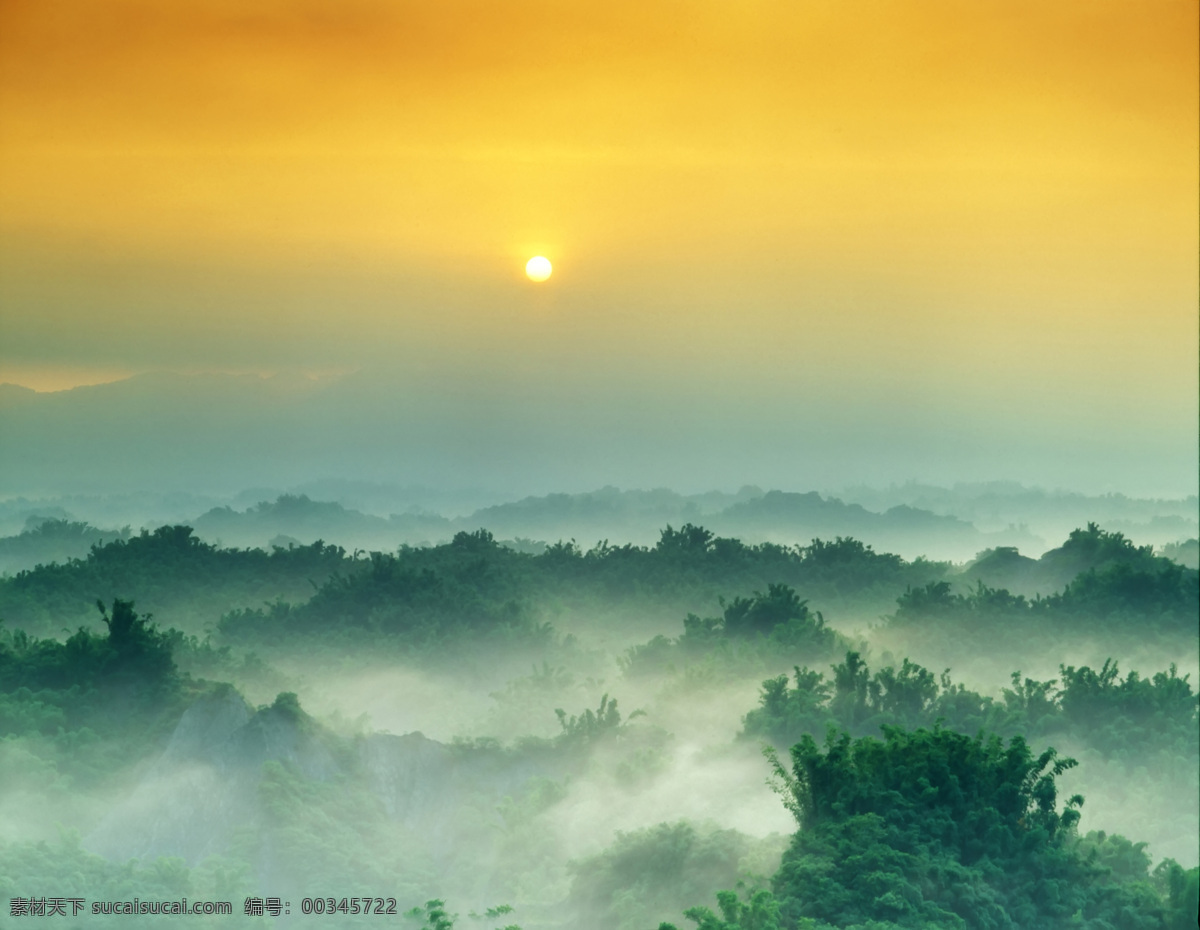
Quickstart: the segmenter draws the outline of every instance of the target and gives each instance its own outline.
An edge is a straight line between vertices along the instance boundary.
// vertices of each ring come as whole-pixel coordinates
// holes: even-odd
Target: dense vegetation
[[[890,623],[899,628],[920,627],[927,632],[950,628],[970,631],[985,642],[1018,626],[1022,633],[1039,628],[1110,633],[1131,633],[1138,636],[1191,631],[1200,612],[1200,573],[1171,560],[1155,556],[1151,547],[1137,547],[1120,533],[1109,533],[1090,523],[1086,530],[1074,530],[1062,547],[1049,552],[1037,561],[1021,558],[1014,549],[993,551],[968,567],[967,574],[978,578],[975,589],[957,594],[948,581],[933,581],[905,592]],[[1044,588],[1048,580],[1060,582],[1062,590],[1030,598],[1014,591]],[[984,577],[1002,577],[1009,587],[988,587]]]
[[[3,736],[7,773],[14,786],[23,781],[68,786],[101,781],[155,747],[146,737],[168,733],[194,689],[178,676],[172,654],[172,637],[156,629],[146,616],[137,614],[131,601],[114,600],[111,611],[97,603],[108,634],[100,635],[81,629],[64,641],[31,639],[22,631],[0,630],[0,732]]]
[[[1013,672],[1011,689],[1005,689],[1001,701],[953,683],[947,671],[939,677],[906,658],[898,670],[889,666],[873,673],[859,654],[851,651],[832,670],[832,678],[806,668],[795,668],[793,686],[786,675],[764,681],[759,708],[746,715],[744,734],[766,738],[778,746],[788,747],[806,737],[822,737],[829,728],[843,729],[854,735],[874,735],[884,726],[910,728],[940,726],[969,735],[981,732],[1041,739],[1069,738],[1072,743],[1096,749],[1103,757],[1143,764],[1151,753],[1166,753],[1184,760],[1200,756],[1199,697],[1193,692],[1188,676],[1179,677],[1176,667],[1144,679],[1135,671],[1121,678],[1117,663],[1109,660],[1101,669],[1062,667],[1059,680],[1035,681]]]
[[[86,558],[31,569],[0,581],[0,616],[23,629],[50,632],[88,620],[84,607],[99,597],[132,596],[168,624],[196,633],[221,614],[278,600],[299,606],[319,589],[320,605],[360,625],[371,611],[398,595],[455,610],[464,596],[499,611],[515,601],[551,616],[573,607],[646,608],[673,611],[706,606],[729,592],[747,592],[780,583],[799,588],[826,604],[886,607],[903,589],[945,576],[949,565],[878,553],[854,539],[814,540],[810,546],[747,545],[689,524],[677,530],[667,526],[654,547],[600,543],[585,552],[572,541],[553,544],[537,555],[500,545],[487,530],[457,533],[451,543],[427,548],[402,547],[397,553],[347,553],[322,543],[263,551],[222,549],[199,540],[188,527],[166,527],[94,548]]]
[[[201,636],[226,614],[220,630],[231,642],[276,636],[283,627],[293,634],[321,635],[334,626],[392,633],[457,625],[536,626],[580,610],[621,615],[637,610],[655,616],[705,610],[720,597],[789,586],[827,613],[872,617],[895,605],[892,627],[926,633],[947,625],[997,637],[1016,624],[1040,630],[1098,624],[1117,633],[1135,621],[1155,632],[1188,629],[1199,608],[1197,573],[1091,525],[1035,562],[1008,550],[995,550],[969,566],[963,578],[976,580],[964,593],[948,564],[904,560],[851,539],[813,540],[809,546],[747,545],[689,524],[677,530],[667,526],[655,547],[598,545],[584,552],[572,542],[556,543],[536,555],[502,546],[486,531],[460,532],[446,545],[366,555],[319,543],[270,551],[222,549],[198,540],[188,527],[167,527],[94,546],[86,558],[40,566],[0,581],[0,616],[16,627],[38,635],[55,634],[91,621],[90,606],[97,598],[132,597],[168,625]],[[1013,590],[1033,590],[1058,577],[1072,579],[1059,593],[1031,598],[984,582],[1005,577]]]
[[[1098,864],[1099,856],[1084,856],[1074,831],[1084,799],[1076,795],[1059,811],[1055,779],[1075,763],[1049,749],[1035,756],[1022,738],[970,737],[941,729],[911,731],[887,727],[882,740],[830,734],[823,752],[809,736],[792,748],[792,771],[777,766],[788,803],[800,825],[773,883],[783,925],[799,925],[806,918],[844,928],[879,921],[903,927],[1005,928],[1052,926],[1159,928],[1166,925],[1167,912],[1145,873],[1119,876]]]
[[[1156,640],[1185,658],[1195,649],[1198,574],[1091,525],[1038,561],[996,549],[973,564],[1011,573],[1014,590],[1068,569],[1078,572],[1051,594],[1017,594],[941,563],[909,562],[846,538],[804,546],[746,545],[692,525],[665,529],[654,547],[560,544],[518,552],[479,530],[434,547],[365,554],[325,545],[229,551],[202,542],[185,526],[95,544],[87,557],[0,578],[0,823],[0,896],[82,894],[91,899],[189,895],[240,900],[254,894],[392,895],[423,926],[666,928],[683,913],[703,930],[1069,927],[1164,928],[1194,925],[1198,873],[1112,832],[1079,832],[1083,798],[1058,805],[1059,784],[1119,783],[1157,842],[1173,828],[1191,830],[1200,764],[1196,691],[1175,665],[1145,676],[1114,661],[1062,662],[1054,679],[1010,674],[1010,686],[990,694],[931,671],[910,656],[872,653],[875,643],[951,639],[1006,655],[1031,642]],[[393,670],[415,676],[413,715],[439,687],[473,708],[486,699],[505,722],[498,739],[480,719],[453,741],[375,733],[366,720],[319,722],[294,692],[322,684],[312,676],[254,708],[236,688],[264,689],[300,654],[386,695]],[[792,757],[773,766],[778,789],[796,821],[792,836],[754,834],[669,807],[691,785],[737,773],[762,740]],[[825,620],[848,608],[870,610],[885,598],[894,606],[884,625],[853,642]],[[741,734],[675,737],[670,731],[732,700]],[[325,915],[323,926],[374,926],[348,910]],[[502,657],[535,661],[533,676],[512,678]],[[599,823],[612,840],[599,846],[573,834]],[[167,851],[182,837],[196,838],[179,859]],[[482,912],[455,917],[455,895]],[[767,765],[734,789],[761,784]],[[612,817],[643,810],[634,827]]]
[[[128,538],[130,534],[128,527],[115,531],[104,531],[83,522],[57,518],[42,518],[34,516],[26,520],[25,527],[19,535],[0,538],[0,576],[32,566],[64,563],[75,558],[84,558],[93,547]]]
[[[92,623],[94,616],[92,606],[97,599],[130,598],[171,626],[197,634],[215,623],[221,614],[235,608],[280,598],[307,599],[316,587],[349,563],[343,549],[318,542],[311,545],[270,551],[225,549],[200,541],[188,526],[169,526],[93,547],[86,558],[40,566],[0,580],[0,617],[10,625],[36,635],[52,635]]]

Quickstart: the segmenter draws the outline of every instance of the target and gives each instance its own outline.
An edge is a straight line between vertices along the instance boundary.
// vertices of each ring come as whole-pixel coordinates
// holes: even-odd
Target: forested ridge
[[[1043,616],[1108,621],[1116,628],[1125,614],[1154,615],[1156,624],[1189,622],[1197,607],[1197,572],[1092,524],[1037,560],[1023,558],[1013,550],[990,550],[965,567],[881,553],[855,539],[813,540],[808,545],[746,544],[690,524],[664,528],[656,546],[611,545],[605,540],[586,550],[571,541],[554,543],[536,555],[499,544],[489,531],[460,532],[447,544],[425,548],[403,546],[396,553],[352,552],[323,542],[270,549],[223,549],[198,539],[188,526],[169,526],[94,545],[87,557],[46,564],[0,580],[0,616],[23,629],[54,634],[91,620],[90,605],[96,598],[131,597],[169,624],[196,634],[231,609],[258,610],[264,601],[301,605],[312,599],[353,626],[400,596],[428,603],[470,596],[496,609],[526,608],[530,619],[546,619],[571,608],[599,606],[677,612],[680,606],[705,608],[719,598],[788,584],[825,611],[883,613],[895,610],[894,624],[943,618],[984,628],[993,620],[1018,621],[1027,616],[1039,625]],[[1061,577],[1062,589],[1044,597],[1009,592],[1036,588]],[[989,586],[985,579],[1005,575],[1009,587]]]
[[[1198,874],[1132,836],[1079,828],[1092,813],[1087,792],[1060,801],[1060,785],[1080,773],[1156,794],[1151,833],[1171,835],[1164,808],[1177,798],[1184,830],[1193,822],[1200,744],[1193,678],[1173,664],[1133,669],[1118,651],[1135,638],[1194,656],[1198,573],[1090,525],[1030,566],[999,554],[1016,577],[1079,569],[1058,592],[1028,596],[989,586],[966,566],[901,559],[846,538],[794,546],[749,545],[691,525],[665,529],[655,547],[555,544],[536,554],[503,547],[486,530],[459,534],[445,546],[356,554],[322,543],[263,551],[219,549],[176,526],[100,543],[86,556],[0,578],[0,764],[8,825],[0,841],[0,895],[241,897],[274,893],[396,896],[413,925],[662,928],[687,920],[705,930],[1067,927],[1172,928],[1195,925]],[[453,741],[379,734],[368,721],[324,720],[308,712],[305,686],[319,689],[320,677],[293,669],[299,655],[337,669],[418,668],[477,707],[487,687],[496,713]],[[757,835],[704,819],[643,818],[635,829],[616,829],[599,849],[568,831],[590,806],[654,810],[688,769],[707,780],[765,746],[757,784],[769,776],[794,823],[788,835]],[[1059,663],[1056,677],[1031,677],[1009,664],[1004,688],[975,688],[894,649],[909,634],[914,645],[946,636],[994,646],[1001,662],[1033,637],[1069,652],[1084,640],[1110,643],[1114,652],[1100,660]],[[708,703],[730,700],[743,702],[727,742],[696,743]],[[209,793],[235,806],[202,828],[170,825]],[[623,631],[626,645],[603,652],[587,639],[589,624]],[[299,681],[255,708],[238,692]],[[324,925],[371,926],[370,918],[335,909]],[[167,853],[181,835],[208,837],[190,852]],[[513,676],[505,666],[533,658],[533,675]],[[866,617],[867,632],[847,625],[847,616]],[[62,831],[39,812],[52,807]]]
[[[902,589],[944,577],[950,564],[906,560],[877,552],[854,539],[815,540],[809,546],[747,545],[689,524],[677,530],[667,526],[656,546],[612,545],[603,540],[585,551],[573,541],[555,543],[536,555],[503,546],[488,531],[460,532],[447,544],[431,547],[402,547],[395,553],[350,552],[321,542],[266,551],[222,549],[198,539],[188,526],[165,527],[93,547],[88,556],[26,570],[0,581],[0,613],[10,621],[28,628],[87,616],[79,601],[134,594],[158,616],[177,613],[180,627],[201,622],[212,611],[256,606],[264,600],[307,601],[316,586],[325,588],[321,596],[360,613],[376,598],[431,584],[430,578],[469,588],[492,601],[536,599],[550,609],[597,601],[673,608],[679,599],[710,601],[732,590],[752,590],[774,582],[803,586],[830,602],[887,606]]]

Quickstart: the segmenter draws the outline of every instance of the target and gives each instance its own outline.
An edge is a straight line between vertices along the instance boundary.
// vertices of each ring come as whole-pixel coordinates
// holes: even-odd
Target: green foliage
[[[1153,556],[1150,547],[1137,548],[1119,533],[1106,533],[1090,523],[1088,530],[1074,530],[1065,546],[1043,557],[1070,582],[1058,593],[1032,599],[978,581],[975,589],[965,594],[955,593],[948,581],[932,581],[920,587],[910,587],[897,599],[897,609],[888,622],[894,629],[942,634],[949,630],[968,631],[981,643],[1004,642],[1015,635],[1103,633],[1143,636],[1150,634],[1193,637],[1196,616],[1200,613],[1200,573],[1170,560]]]
[[[414,907],[404,915],[410,919],[421,921],[421,930],[452,930],[459,919],[458,915],[449,913],[446,908],[445,902],[439,899],[428,900],[423,907]],[[492,920],[513,912],[513,907],[506,905],[501,905],[496,907],[488,908],[483,915],[473,913],[469,916],[474,920]],[[518,925],[510,924],[495,930],[522,930]]]
[[[879,920],[904,927],[1003,928],[1066,925],[1078,918],[1085,927],[1162,928],[1163,910],[1149,885],[1124,883],[1077,848],[1074,832],[1083,798],[1074,797],[1059,811],[1055,779],[1075,763],[1048,750],[1035,757],[1024,740],[1015,736],[1006,747],[1000,737],[969,737],[942,729],[907,731],[886,726],[883,741],[830,733],[823,753],[809,736],[792,748],[793,769],[788,787],[801,826],[775,879],[774,889],[785,921],[813,918],[842,926]]]
[[[238,925],[267,929],[267,920],[240,917],[240,901],[255,890],[252,870],[248,862],[214,856],[189,869],[180,858],[160,858],[148,861],[113,862],[81,849],[79,835],[65,832],[55,842],[32,842],[0,843],[0,896],[7,915],[11,898],[58,897],[84,898],[89,908],[93,901],[173,901],[186,897],[192,902],[204,900],[225,900],[235,902]],[[72,919],[70,904],[66,906],[67,917],[39,917],[35,923],[49,927],[95,927],[113,930],[135,924],[156,930],[180,926],[181,922],[199,928],[228,927],[231,917],[214,915],[163,916],[151,915],[95,915],[87,911]]]
[[[294,722],[299,722],[308,718],[301,709],[298,696],[293,692],[280,692],[270,708],[280,715]]]
[[[496,703],[481,726],[482,732],[507,735],[517,733],[550,735],[549,720],[544,714],[545,708],[573,700],[582,693],[590,694],[601,685],[592,678],[581,679],[562,665],[554,665],[545,660],[532,667],[531,674],[509,680],[501,690],[489,692],[489,697]],[[556,725],[552,731],[558,731],[562,728]]]
[[[949,566],[877,554],[857,540],[813,541],[811,546],[748,545],[687,523],[678,530],[666,526],[656,547],[598,545],[584,552],[572,542],[550,545],[539,556],[500,546],[488,531],[460,532],[447,544],[423,548],[403,547],[397,552],[347,555],[342,549],[321,543],[262,551],[222,549],[199,540],[188,526],[171,526],[94,546],[87,557],[25,571],[0,582],[0,618],[41,636],[87,623],[89,604],[136,592],[140,602],[169,625],[190,635],[203,635],[221,617],[217,647],[234,644],[294,642],[297,637],[327,641],[391,637],[425,645],[482,633],[494,642],[528,642],[548,634],[543,616],[573,610],[686,610],[714,601],[727,590],[767,590],[767,594],[732,602],[729,635],[775,626],[777,610],[794,611],[778,634],[783,645],[822,639],[820,614],[809,614],[802,601],[773,603],[773,591],[799,587],[825,604],[880,610],[906,586],[946,575]]]
[[[411,918],[422,920],[422,927],[431,930],[452,930],[456,917],[449,914],[445,909],[445,903],[437,899],[426,902],[424,908],[414,908],[405,915]]]
[[[823,631],[823,620],[818,613],[814,618],[809,612],[806,601],[802,601],[794,590],[783,584],[771,584],[766,594],[756,592],[752,598],[736,598],[724,606],[724,632],[730,636],[769,635],[779,628],[793,624],[811,627],[814,632]]]
[[[674,641],[661,635],[644,644],[630,648],[619,661],[627,675],[646,675],[679,669],[715,656],[725,665],[751,671],[766,664],[775,664],[778,654],[827,656],[836,647],[840,638],[826,624],[820,612],[811,612],[795,590],[783,584],[770,584],[766,593],[757,592],[750,598],[737,597],[729,602],[721,601],[724,610],[722,618],[701,618],[691,613],[684,619],[684,633]]]
[[[1200,540],[1194,537],[1189,539],[1165,545],[1158,554],[1161,558],[1166,558],[1193,569],[1200,569]]]
[[[844,662],[834,666],[832,680],[806,668],[795,668],[792,688],[786,675],[763,681],[759,707],[745,716],[743,735],[767,739],[777,746],[790,746],[805,736],[820,737],[832,726],[859,736],[871,735],[888,725],[911,729],[938,725],[970,735],[986,730],[1007,737],[1019,734],[1031,739],[1064,736],[1095,750],[1104,759],[1144,764],[1149,753],[1161,753],[1171,758],[1193,759],[1200,754],[1200,730],[1197,726],[1200,698],[1193,692],[1187,676],[1179,677],[1174,666],[1145,680],[1133,671],[1121,680],[1116,662],[1108,660],[1100,671],[1062,666],[1060,686],[1055,680],[1037,682],[1014,673],[1001,702],[952,683],[948,671],[938,677],[906,658],[898,671],[890,666],[873,673],[857,652],[847,652]]]
[[[20,688],[64,690],[73,687],[88,688],[99,687],[110,691],[121,690],[147,696],[171,687],[175,674],[169,638],[150,623],[150,615],[136,615],[132,601],[114,599],[111,616],[102,603],[96,602],[108,631],[107,636],[100,636],[81,629],[63,643],[52,640],[33,640],[22,631],[6,635],[0,641],[0,690],[10,691]]]
[[[949,728],[973,734],[982,729],[1010,735],[1020,731],[1021,719],[1009,708],[951,682],[947,671],[939,678],[906,658],[899,670],[889,666],[873,673],[858,652],[847,652],[844,661],[832,667],[832,680],[807,668],[794,668],[795,684],[790,689],[787,675],[763,681],[759,708],[745,715],[743,735],[764,738],[779,746],[789,746],[804,736],[820,737],[831,727],[845,729],[854,735],[872,735],[887,725],[911,728],[930,726],[939,721]]]
[[[62,793],[112,778],[155,748],[155,739],[164,738],[182,712],[188,691],[196,687],[179,678],[171,654],[172,637],[159,631],[146,615],[136,614],[133,602],[115,599],[110,612],[98,602],[107,636],[80,629],[64,642],[31,639],[22,631],[9,632],[0,627],[0,766],[14,787],[41,784],[46,790]]]
[[[555,605],[565,609],[594,609],[599,601],[609,610],[631,605],[659,608],[712,602],[727,590],[762,590],[772,585],[800,586],[837,604],[850,603],[883,607],[908,583],[945,574],[949,566],[921,561],[908,563],[896,556],[880,555],[855,540],[813,541],[812,546],[747,545],[737,540],[717,537],[705,528],[687,524],[677,530],[667,525],[655,547],[611,546],[604,540],[585,552],[572,541],[555,543],[536,555],[500,546],[486,530],[457,534],[449,544],[424,548],[402,547],[395,555],[373,554],[365,568],[370,577],[355,581],[356,570],[341,580],[334,579],[319,596],[325,607],[352,623],[363,623],[365,615],[395,602],[412,607],[425,599],[451,598],[455,608],[496,610],[511,603],[528,613],[533,605]]]
[[[617,707],[616,699],[610,700],[606,693],[602,698],[597,712],[588,709],[579,716],[573,715],[568,719],[565,711],[558,707],[555,711],[562,729],[561,740],[567,743],[590,743],[604,738],[615,731],[621,725],[621,717]]]
[[[102,546],[114,540],[126,539],[131,535],[128,527],[115,531],[102,531],[88,524],[67,519],[42,519],[34,517],[27,520],[25,529],[17,536],[0,538],[0,574],[30,569],[43,564],[64,563],[72,559],[86,557],[92,546]]]
[[[1197,914],[1200,914],[1200,867],[1194,867],[1188,870],[1183,869],[1177,862],[1167,859],[1160,863],[1152,873],[1151,880],[1166,903],[1166,930],[1192,930],[1196,923]]]
[[[647,716],[643,710],[634,710],[624,722],[617,708],[617,701],[604,694],[596,711],[587,708],[582,714],[568,717],[563,709],[554,710],[562,732],[549,744],[555,753],[572,769],[582,771],[578,767],[587,760],[596,772],[609,765],[617,782],[626,788],[631,788],[652,777],[667,764],[666,747],[672,736],[657,726],[633,725],[632,721]],[[537,748],[543,741],[525,739],[517,747],[526,751]],[[597,764],[596,751],[604,749],[603,764]]]
[[[572,542],[514,552],[480,529],[440,546],[350,557],[332,546],[237,552],[200,543],[187,527],[167,528],[94,548],[88,558],[0,580],[0,610],[33,618],[42,632],[72,624],[102,596],[99,622],[58,642],[0,628],[0,780],[18,801],[27,795],[63,804],[90,786],[99,798],[164,742],[188,698],[204,687],[179,671],[203,669],[226,677],[251,671],[230,646],[296,651],[335,661],[392,647],[461,664],[471,649],[490,658],[501,644],[545,646],[554,640],[544,618],[583,607],[597,624],[622,611],[640,618],[667,606],[721,603],[720,617],[687,614],[678,637],[657,636],[625,655],[628,674],[673,674],[672,686],[773,675],[795,662],[794,675],[768,678],[743,732],[794,749],[791,768],[775,768],[784,801],[802,825],[770,891],[758,887],[754,874],[773,871],[762,843],[716,828],[670,823],[620,836],[607,851],[566,868],[555,820],[583,777],[615,798],[634,798],[670,761],[667,733],[621,714],[608,695],[575,716],[556,710],[560,734],[547,739],[461,741],[449,749],[422,740],[420,771],[454,783],[436,786],[436,803],[398,823],[353,739],[335,738],[304,713],[292,682],[259,682],[257,694],[278,694],[241,732],[270,758],[239,776],[253,804],[224,859],[192,868],[168,860],[122,873],[126,888],[236,889],[279,875],[298,892],[331,889],[423,901],[447,873],[463,882],[468,900],[512,900],[537,922],[644,928],[716,893],[716,908],[692,907],[684,916],[703,930],[792,930],[836,927],[1176,927],[1194,919],[1197,874],[1167,861],[1151,872],[1147,846],[1105,834],[1074,835],[1081,798],[1059,807],[1056,779],[1071,763],[1026,743],[1062,737],[1085,759],[1110,760],[1152,791],[1158,769],[1195,771],[1198,698],[1175,668],[1151,676],[1063,665],[1058,680],[1036,681],[1017,674],[1001,698],[985,697],[907,660],[873,670],[833,632],[811,604],[862,605],[901,595],[893,628],[950,633],[979,649],[1047,627],[1089,633],[1127,629],[1179,632],[1194,601],[1194,576],[1094,527],[1075,533],[1062,550],[1087,568],[1059,594],[1033,599],[982,584],[961,595],[951,587],[945,566],[878,554],[856,540],[751,547],[687,523],[665,529],[655,547],[599,545],[585,552]],[[549,708],[602,688],[577,682],[552,654],[527,678],[500,693],[505,701]],[[101,875],[101,867],[76,850],[17,844],[0,848],[0,880],[19,873],[21,856],[46,871]],[[127,591],[197,630],[224,615],[212,637],[160,629],[119,595]],[[463,922],[433,899],[416,916],[428,929],[446,930]],[[824,675],[799,663],[833,662],[835,650],[845,656]],[[505,914],[494,908],[477,918],[491,929]],[[88,886],[110,891],[106,872]]]
[[[1060,667],[1063,685],[1058,694],[1058,702],[1064,721],[1071,731],[1087,733],[1087,742],[1108,758],[1118,758],[1129,762],[1144,761],[1147,753],[1165,751],[1184,757],[1200,757],[1200,730],[1197,725],[1198,696],[1193,692],[1187,676],[1179,677],[1175,666],[1144,680],[1133,670],[1121,679],[1116,661],[1108,660],[1098,672],[1086,667]]]
[[[733,891],[722,891],[717,893],[718,906],[721,913],[719,917],[706,907],[695,907],[685,911],[685,917],[697,924],[697,930],[783,930],[781,919],[779,903],[771,892],[764,889],[755,892],[743,903]],[[659,930],[675,930],[670,924],[661,924]]]
[[[549,626],[535,622],[518,598],[521,574],[510,574],[505,566],[531,558],[499,547],[485,530],[475,534],[459,533],[443,552],[443,566],[413,568],[411,559],[372,553],[352,574],[332,576],[306,603],[298,607],[278,602],[263,609],[245,609],[225,614],[219,625],[220,636],[234,642],[268,642],[281,636],[346,645],[389,642],[400,647],[434,648],[471,641],[479,645],[528,645],[548,642],[551,634]]]
[[[1063,590],[1079,576],[1092,572],[1103,574],[1119,566],[1124,570],[1137,574],[1157,572],[1165,559],[1155,558],[1151,547],[1135,545],[1121,533],[1102,530],[1094,523],[1088,523],[1086,529],[1074,529],[1062,546],[1044,553],[1039,559],[1025,558],[1013,547],[1001,547],[981,553],[963,572],[966,577],[994,586],[1030,596],[1037,594],[1046,595]]]
[[[1101,571],[1093,569],[1076,577],[1059,598],[1050,598],[1044,609],[1051,613],[1060,612],[1078,618],[1095,618],[1102,623],[1113,624],[1132,617],[1150,617],[1163,627],[1181,626],[1189,620],[1194,620],[1200,610],[1200,573],[1164,559],[1155,559],[1153,564],[1143,567],[1123,562]]]
[[[1151,858],[1145,851],[1147,843],[1134,843],[1119,835],[1109,835],[1102,831],[1091,831],[1078,840],[1077,849],[1091,863],[1106,869],[1117,879],[1124,882],[1147,880],[1150,874]]]
[[[701,827],[685,822],[660,824],[630,833],[618,833],[615,841],[600,854],[570,864],[573,880],[570,901],[570,923],[574,926],[602,926],[619,930],[641,930],[662,917],[681,911],[688,903],[709,896],[711,889],[731,885],[740,880],[763,881],[763,877],[752,874],[753,863],[763,861],[762,850],[772,842],[755,840],[734,830],[724,830],[711,826]],[[766,858],[778,858],[779,850],[773,846]]]
[[[713,548],[714,534],[706,529],[689,523],[684,525],[677,532],[669,525],[661,532],[659,541],[655,548],[658,553],[683,559],[705,555]]]
[[[271,551],[222,549],[199,540],[188,526],[166,526],[131,537],[93,546],[87,557],[19,572],[11,578],[0,579],[0,618],[32,634],[47,635],[86,624],[92,619],[91,606],[97,598],[107,601],[136,592],[139,602],[170,625],[190,632],[200,632],[227,611],[284,597],[302,601],[334,573],[356,567],[341,548],[320,543]]]
[[[1063,577],[1074,578],[1085,571],[1102,571],[1117,564],[1149,566],[1156,561],[1151,546],[1137,546],[1120,532],[1105,531],[1092,521],[1084,528],[1073,529],[1062,546],[1045,554],[1041,561],[1057,570]]]

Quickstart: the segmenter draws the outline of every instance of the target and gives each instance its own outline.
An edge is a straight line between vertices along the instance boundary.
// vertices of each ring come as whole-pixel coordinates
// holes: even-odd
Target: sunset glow
[[[68,10],[20,0],[0,8],[0,371],[392,367],[401,355],[487,393],[489,384],[605,383],[616,370],[646,386],[662,409],[705,385],[733,409],[795,413],[794,396],[837,396],[840,413],[868,427],[881,400],[941,422],[988,418],[991,435],[1052,435],[1056,419],[1181,440],[1194,429],[1197,391],[1197,4],[1190,2],[882,2],[860,7],[819,2],[650,4],[312,2],[241,5],[222,1],[78,0]],[[513,287],[514,267],[545,246],[585,258],[556,286],[552,316]]]

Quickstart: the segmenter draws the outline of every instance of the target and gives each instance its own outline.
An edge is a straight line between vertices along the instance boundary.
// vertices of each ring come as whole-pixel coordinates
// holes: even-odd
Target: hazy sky
[[[455,385],[465,398],[541,393],[569,405],[611,393],[614,416],[636,404],[641,437],[685,409],[769,456],[768,434],[786,434],[789,449],[820,441],[852,461],[867,434],[916,429],[944,455],[965,455],[999,476],[1049,480],[1039,463],[1113,454],[1115,490],[1127,476],[1145,490],[1195,490],[1197,414],[1199,7],[1195,0],[938,2],[525,2],[0,0],[0,380],[51,390],[147,370],[373,371]],[[554,261],[554,277],[535,286],[521,272],[535,252]]]

